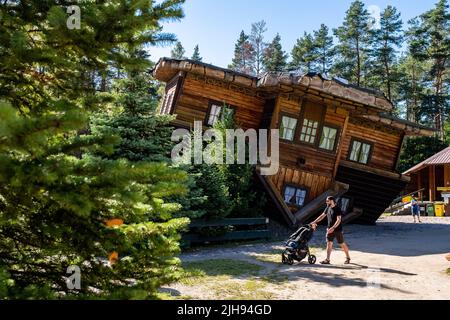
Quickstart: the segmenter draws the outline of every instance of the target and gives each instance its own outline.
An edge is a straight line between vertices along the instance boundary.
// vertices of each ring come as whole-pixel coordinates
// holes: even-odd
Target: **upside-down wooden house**
[[[381,92],[354,86],[339,78],[329,79],[318,74],[278,73],[266,73],[259,77],[255,77],[196,61],[162,58],[153,69],[153,76],[166,84],[166,94],[160,109],[162,114],[175,114],[174,127],[193,128],[194,121],[202,121],[206,129],[219,119],[226,104],[233,109],[235,120],[242,129],[280,129],[280,167],[277,174],[270,176],[258,176],[281,220],[292,226],[308,222],[323,210],[326,196],[336,196],[344,213],[344,220],[365,224],[374,224],[384,210],[406,185],[410,178],[396,171],[400,151],[405,135],[433,135],[434,130],[390,116],[393,105]]]

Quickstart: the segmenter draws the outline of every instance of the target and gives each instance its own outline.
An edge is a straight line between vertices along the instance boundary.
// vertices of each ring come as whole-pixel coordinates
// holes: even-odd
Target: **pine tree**
[[[175,46],[171,52],[171,58],[178,59],[185,59],[185,50],[180,41],[179,41],[177,42],[176,42]]]
[[[285,70],[287,65],[287,56],[283,50],[282,51],[281,38],[278,32],[277,34],[271,43],[267,48],[265,52],[264,62],[264,66],[266,71],[275,72],[280,72]]]
[[[0,24],[0,119],[0,298],[52,298],[56,297],[155,298],[159,287],[176,279],[180,273],[177,259],[179,231],[187,225],[187,219],[172,219],[172,213],[180,206],[175,203],[164,203],[164,199],[184,190],[185,173],[171,168],[164,163],[107,159],[96,154],[113,152],[119,140],[113,133],[103,134],[90,130],[88,120],[94,113],[109,112],[109,104],[114,101],[114,96],[108,93],[99,93],[92,85],[92,74],[104,72],[110,64],[127,71],[130,66],[150,67],[148,61],[138,56],[132,58],[124,48],[135,48],[161,41],[173,40],[174,36],[161,34],[161,22],[182,18],[182,0],[169,0],[160,2],[111,0],[106,4],[89,1],[78,2],[82,13],[81,29],[68,29],[66,7],[44,1],[25,1],[3,2],[0,6],[2,20]],[[81,268],[81,290],[72,290],[66,285],[67,267],[75,264]],[[110,267],[101,261],[114,251],[119,253],[119,260]],[[125,224],[115,228],[108,227],[105,222],[114,218],[122,218]]]
[[[402,44],[403,40],[402,27],[402,21],[395,7],[389,6],[381,13],[380,25],[380,29],[374,30],[374,42],[372,50],[373,64],[374,62],[373,74],[377,79],[377,88],[381,88],[386,94],[389,100],[394,101],[395,93],[395,87],[399,80],[399,75],[396,69],[397,61],[396,53]]]
[[[249,40],[249,36],[244,33],[246,32],[242,31],[235,46],[234,55],[232,62],[228,67],[228,68],[238,72],[247,73],[245,74],[254,75],[253,65],[254,49],[252,45]]]
[[[202,61],[202,57],[200,55],[199,47],[197,44],[194,49],[193,55],[192,55],[191,59],[195,61],[201,62]]]
[[[258,76],[263,72],[263,67],[264,53],[268,44],[264,42],[264,34],[267,30],[266,26],[266,22],[263,20],[252,24],[251,33],[249,39],[254,51],[253,50],[254,56],[252,60],[254,64],[253,69],[255,75]]]
[[[315,45],[313,36],[310,34],[305,32],[303,37],[299,38],[291,53],[292,60],[289,65],[290,70],[300,70],[305,73],[311,72],[315,72],[315,63],[318,59],[318,53]]]
[[[333,37],[329,34],[329,30],[327,26],[322,23],[318,31],[314,31],[314,44],[316,52],[317,57],[316,66],[316,70],[322,74],[327,75],[330,71],[334,61],[335,51],[333,41]]]
[[[399,172],[403,172],[409,169],[446,148],[448,145],[443,142],[435,137],[427,137],[424,136],[420,137],[406,137],[404,145],[400,154],[398,169]]]
[[[407,120],[414,122],[420,122],[422,116],[421,111],[421,103],[426,87],[424,80],[427,69],[428,69],[426,63],[416,60],[408,51],[404,56],[400,58],[399,63],[397,67],[399,76],[399,84],[398,89],[399,101],[399,105],[403,105],[405,109],[404,112]]]
[[[345,78],[359,86],[364,85],[364,79],[366,72],[368,56],[368,52],[370,41],[369,14],[362,1],[356,0],[351,5],[347,12],[342,26],[333,30],[340,43],[336,47],[338,58],[334,69],[334,73]]]
[[[448,77],[450,62],[450,17],[447,0],[440,0],[433,9],[423,14],[410,22],[411,27],[408,32],[410,39],[410,50],[413,56],[420,61],[430,61],[432,65],[428,73],[428,79],[433,90],[423,98],[422,104],[423,113],[427,116],[430,121],[435,123],[435,127],[440,131],[441,138],[443,138],[443,133],[444,115],[450,111],[448,88]]]

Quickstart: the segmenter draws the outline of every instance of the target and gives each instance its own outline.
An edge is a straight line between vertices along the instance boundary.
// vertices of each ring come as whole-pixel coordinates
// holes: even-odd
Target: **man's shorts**
[[[340,231],[336,231],[336,229],[333,233],[329,234],[326,235],[326,237],[327,241],[332,242],[333,242],[336,237],[337,242],[340,244],[344,243],[344,238],[342,230]]]

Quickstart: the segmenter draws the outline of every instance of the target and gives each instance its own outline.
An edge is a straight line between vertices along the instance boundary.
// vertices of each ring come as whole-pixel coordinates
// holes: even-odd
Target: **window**
[[[335,150],[336,140],[337,142],[338,129],[336,128],[331,127],[327,126],[324,126],[322,131],[321,140],[320,138],[319,148],[331,151]]]
[[[292,141],[294,138],[294,136],[297,124],[297,119],[290,117],[286,116],[282,116],[282,119],[280,129],[281,138],[287,140]]]
[[[300,140],[307,143],[314,144],[315,142],[319,122],[317,121],[310,120],[306,119],[303,120],[303,125],[301,131]]]
[[[367,164],[369,161],[372,145],[361,141],[355,140],[353,140],[351,145],[351,149],[350,153],[349,160],[357,162],[364,164]]]
[[[348,211],[350,207],[351,199],[346,197],[342,197],[338,199],[338,203],[341,209],[344,214],[348,213]]]
[[[163,114],[171,114],[172,112],[172,108],[173,102],[175,95],[176,90],[176,86],[171,87],[166,93],[164,100],[161,107],[160,113]]]
[[[235,112],[234,108],[226,106],[225,104],[221,105],[219,104],[221,103],[211,103],[209,108],[209,112],[207,116],[206,124],[209,126],[212,126],[218,122],[216,121],[222,120],[227,117],[229,116],[233,117]]]
[[[300,132],[300,138],[299,136],[300,141],[306,143],[310,144],[317,145],[318,140],[317,136],[319,132],[320,128],[325,112],[325,106],[319,105],[306,101],[303,106],[303,117],[302,126]]]
[[[222,107],[214,104],[212,104],[210,108],[210,110],[207,122],[208,125],[213,126],[219,119],[222,109]]]
[[[303,188],[292,186],[285,186],[284,193],[284,199],[286,203],[298,206],[303,206],[305,202],[307,193],[307,190]]]

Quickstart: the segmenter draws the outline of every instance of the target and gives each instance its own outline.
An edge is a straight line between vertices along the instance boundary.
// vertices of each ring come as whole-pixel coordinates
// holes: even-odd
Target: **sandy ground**
[[[445,256],[450,253],[450,218],[423,217],[422,224],[413,224],[409,216],[393,216],[380,219],[376,226],[367,226],[349,225],[344,228],[345,238],[350,248],[352,264],[344,265],[345,255],[340,249],[333,252],[330,265],[320,265],[318,262],[325,258],[325,249],[315,249],[317,264],[311,266],[305,261],[289,266],[278,263],[262,262],[254,258],[255,254],[283,249],[281,242],[274,243],[256,244],[225,248],[203,249],[181,255],[182,261],[192,261],[210,259],[239,259],[258,264],[264,267],[262,274],[270,274],[280,276],[285,280],[279,282],[273,281],[265,285],[264,290],[271,293],[270,299],[302,300],[309,299],[450,299],[450,275],[445,274],[450,265]],[[197,285],[174,284],[165,289],[175,295],[188,296],[194,299],[224,299],[219,290],[210,290],[212,284],[208,283],[209,287],[203,284]],[[309,245],[324,245],[325,228],[319,228]],[[241,282],[249,280],[238,276],[237,278],[227,280],[227,284]],[[221,283],[216,283],[215,288],[220,287]]]

